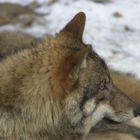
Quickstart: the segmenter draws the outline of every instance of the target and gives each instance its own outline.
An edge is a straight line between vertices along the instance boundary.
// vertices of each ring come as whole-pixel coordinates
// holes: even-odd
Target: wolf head
[[[58,59],[60,60],[57,69],[55,73],[55,77],[58,82],[59,88],[61,88],[61,92],[54,96],[59,96],[61,101],[64,118],[64,123],[65,121],[70,128],[69,124],[73,129],[77,128],[79,129],[82,128],[86,128],[82,131],[89,131],[92,126],[93,126],[101,120],[105,118],[113,121],[118,123],[125,122],[136,116],[140,114],[140,108],[137,108],[137,105],[130,99],[120,90],[114,85],[112,80],[110,76],[108,68],[104,60],[93,50],[91,44],[85,44],[82,39],[83,34],[84,30],[86,17],[84,13],[80,12],[60,31],[52,41],[53,43],[57,42],[57,46],[60,46],[56,49],[61,49],[60,55]]]

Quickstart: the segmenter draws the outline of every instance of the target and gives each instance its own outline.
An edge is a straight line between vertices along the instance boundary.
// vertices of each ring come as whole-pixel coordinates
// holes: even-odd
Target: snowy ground
[[[84,37],[85,42],[92,44],[94,49],[104,58],[110,67],[121,72],[129,73],[134,75],[140,79],[140,0],[112,0],[112,2],[103,4],[104,3],[96,3],[91,0],[60,0],[50,5],[50,0],[36,0],[42,5],[34,10],[45,15],[39,19],[41,20],[34,23],[32,27],[23,29],[20,25],[8,25],[0,27],[0,31],[7,30],[18,30],[27,32],[37,36],[41,36],[45,34],[53,34],[59,31],[76,13],[80,11],[84,11],[87,16],[87,20],[85,32]],[[33,0],[0,0],[0,2],[4,2],[8,1],[13,2],[17,2],[23,5],[29,4]],[[112,15],[116,12],[115,16]]]

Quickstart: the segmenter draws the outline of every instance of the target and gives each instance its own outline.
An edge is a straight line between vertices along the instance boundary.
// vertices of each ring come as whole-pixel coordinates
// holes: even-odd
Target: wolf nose
[[[140,106],[136,107],[136,109],[134,111],[134,115],[135,117],[140,116]]]

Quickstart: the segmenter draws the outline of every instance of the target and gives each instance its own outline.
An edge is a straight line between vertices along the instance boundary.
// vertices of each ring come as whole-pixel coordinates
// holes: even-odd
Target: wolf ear
[[[89,53],[90,53],[92,48],[90,47],[85,47],[83,48],[71,55],[66,58],[64,62],[62,68],[63,66],[63,83],[64,87],[66,87],[70,89],[73,89],[74,88],[77,81],[79,77],[79,72],[81,68],[85,68],[86,66],[87,57]]]
[[[86,66],[86,59],[91,50],[91,47],[87,46],[89,47],[85,47],[78,51],[72,55],[69,62],[68,62],[71,66],[71,67],[73,70],[79,68],[85,68]]]
[[[66,32],[70,32],[71,33],[78,39],[82,41],[83,32],[84,30],[86,17],[84,12],[80,12],[76,15],[75,15],[73,19],[62,29],[60,33]]]

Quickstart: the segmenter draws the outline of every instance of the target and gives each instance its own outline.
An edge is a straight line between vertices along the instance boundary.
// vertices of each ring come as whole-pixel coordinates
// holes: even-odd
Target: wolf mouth
[[[121,124],[123,122],[115,121],[113,120],[105,117],[105,118],[102,119],[107,123],[110,124],[114,125],[112,124],[118,125],[116,124]]]
[[[94,126],[93,125],[92,130],[96,131],[100,131],[105,130],[112,128],[116,129],[116,128],[121,126],[123,123],[122,122],[118,122],[110,119],[106,117],[104,118]]]

